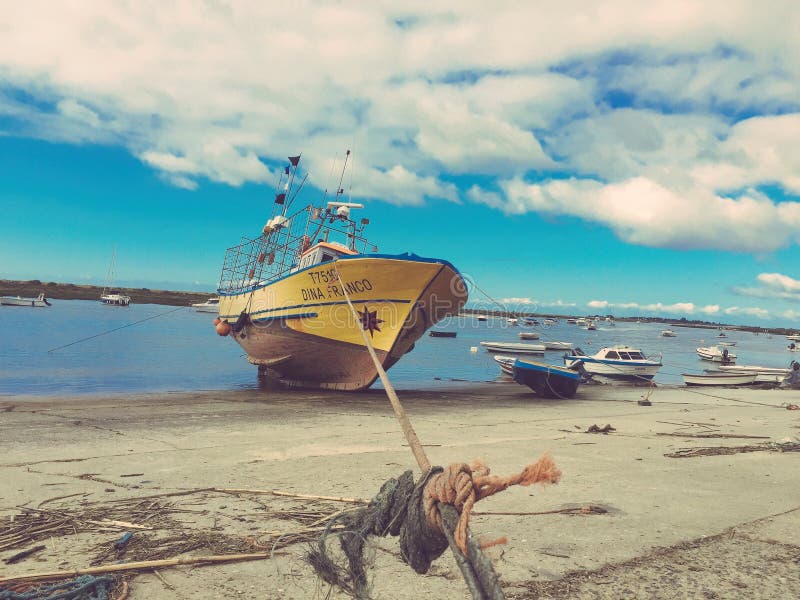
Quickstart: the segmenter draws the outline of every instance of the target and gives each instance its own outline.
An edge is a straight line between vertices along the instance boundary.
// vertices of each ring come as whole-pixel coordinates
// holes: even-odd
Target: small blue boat
[[[550,398],[570,399],[574,397],[582,376],[576,371],[567,368],[527,359],[517,358],[513,364],[513,376],[515,381],[529,387],[540,396]]]

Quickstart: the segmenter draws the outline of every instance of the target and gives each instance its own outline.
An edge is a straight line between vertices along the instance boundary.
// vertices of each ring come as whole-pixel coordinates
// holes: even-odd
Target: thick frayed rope
[[[432,476],[426,486],[423,495],[424,512],[429,523],[442,531],[441,517],[436,507],[437,503],[451,504],[461,514],[454,534],[455,540],[462,553],[467,554],[467,530],[472,509],[476,502],[514,485],[526,486],[537,483],[557,483],[562,475],[550,455],[546,454],[534,463],[528,465],[520,473],[505,477],[490,474],[489,468],[482,461],[474,461],[471,466],[464,463],[453,463],[442,472]]]

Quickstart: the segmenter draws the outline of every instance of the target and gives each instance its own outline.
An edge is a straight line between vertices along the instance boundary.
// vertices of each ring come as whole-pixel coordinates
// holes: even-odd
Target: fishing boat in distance
[[[536,361],[526,358],[517,358],[513,363],[513,377],[516,382],[528,386],[541,397],[550,398],[570,399],[574,397],[582,376],[575,370]]]
[[[220,302],[219,297],[214,296],[201,303],[194,303],[190,306],[194,307],[197,312],[218,313],[219,309]]]
[[[270,217],[257,238],[245,238],[226,252],[218,288],[220,304],[217,334],[231,336],[246,352],[248,361],[258,366],[260,375],[277,380],[289,386],[357,391],[369,387],[379,375],[364,341],[365,333],[384,370],[395,364],[431,326],[449,316],[458,315],[469,295],[461,273],[446,260],[420,257],[414,254],[379,254],[363,233],[370,220],[351,218],[351,213],[364,205],[343,201],[342,183],[350,153],[348,149],[334,199],[326,202],[327,192],[318,207],[312,204],[293,210],[294,203],[308,175],[298,177],[299,156],[289,157],[289,164],[282,171]]]
[[[116,276],[115,264],[116,260],[116,247],[115,245],[106,279],[106,285],[103,289],[99,301],[105,305],[116,306],[121,306],[128,307],[131,301],[131,297],[122,293],[118,290],[113,288]]]
[[[572,353],[564,355],[565,366],[570,369],[578,369],[578,365],[582,364],[584,370],[592,376],[600,376],[608,379],[634,381],[651,380],[662,367],[661,359],[654,360],[645,356],[641,349],[630,347],[626,345],[617,345],[603,348],[591,356],[585,355],[580,348],[576,348]]]
[[[540,334],[536,332],[530,331],[523,331],[518,334],[518,337],[523,340],[537,340],[540,338]]]
[[[675,337],[678,335],[673,331],[669,329],[665,330],[661,330],[661,336],[666,337]]]
[[[42,292],[35,298],[25,298],[18,296],[4,296],[0,297],[0,305],[13,306],[40,307],[44,307],[51,306],[51,303],[45,298],[45,294]]]
[[[688,386],[737,386],[753,384],[756,380],[756,373],[738,373],[708,372],[704,375],[683,374],[684,383]]]

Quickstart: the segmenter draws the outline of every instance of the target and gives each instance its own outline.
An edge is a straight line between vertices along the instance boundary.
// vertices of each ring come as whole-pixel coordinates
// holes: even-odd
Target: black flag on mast
[[[276,195],[275,202],[277,204],[284,204],[286,196],[286,194],[284,193],[279,193]]]
[[[292,156],[288,157],[289,162],[290,160],[291,165],[296,167],[298,164],[300,159],[300,155],[296,155],[298,156]]]

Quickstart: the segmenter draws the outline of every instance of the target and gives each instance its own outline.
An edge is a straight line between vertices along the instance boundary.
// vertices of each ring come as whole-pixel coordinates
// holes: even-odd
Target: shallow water
[[[213,314],[196,312],[192,309],[156,305],[134,304],[127,308],[106,306],[94,301],[54,300],[51,308],[0,307],[0,394],[71,395],[111,392],[132,392],[258,389],[257,369],[247,362],[240,347],[231,340],[217,336],[212,326]],[[509,327],[503,318],[480,322],[467,318],[440,323],[435,329],[458,330],[457,338],[432,338],[426,335],[416,343],[416,347],[388,372],[391,380],[398,389],[414,389],[450,386],[459,381],[491,381],[499,377],[498,367],[478,343],[483,340],[518,341],[519,331],[538,331],[544,339],[573,342],[589,355],[606,345],[623,343],[642,348],[646,354],[663,354],[664,365],[656,377],[656,383],[682,384],[681,372],[698,373],[712,364],[698,359],[695,347],[717,343],[718,330],[674,328],[679,337],[667,338],[659,336],[664,324],[620,323],[613,327],[601,323],[597,331],[588,331],[562,321],[551,327]],[[787,351],[784,337],[727,331],[727,340],[738,342],[732,350],[739,357],[736,363],[786,367],[795,355]],[[562,365],[562,352],[548,352],[543,360]],[[121,329],[59,349],[55,348],[117,328]]]

